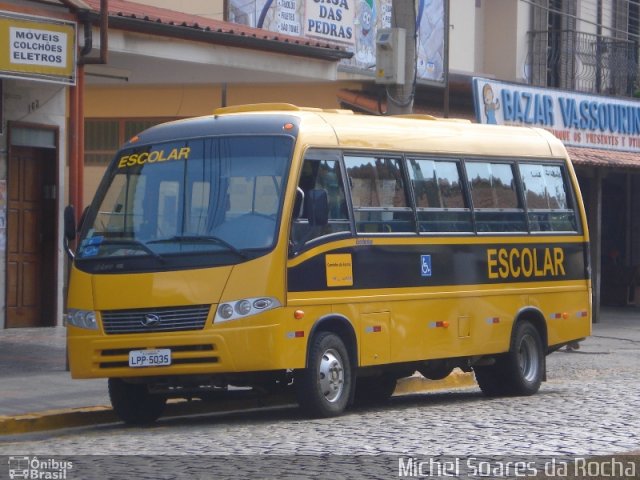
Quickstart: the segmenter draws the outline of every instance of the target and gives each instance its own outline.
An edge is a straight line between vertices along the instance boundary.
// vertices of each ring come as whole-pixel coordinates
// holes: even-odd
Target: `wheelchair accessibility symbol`
[[[430,277],[432,274],[432,272],[431,255],[421,255],[421,276],[424,277]]]

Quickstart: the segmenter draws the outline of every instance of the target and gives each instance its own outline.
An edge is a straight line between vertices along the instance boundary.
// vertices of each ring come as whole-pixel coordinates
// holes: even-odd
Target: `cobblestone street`
[[[478,387],[446,392],[397,396],[387,405],[353,410],[338,418],[315,420],[305,419],[296,408],[286,408],[162,420],[155,426],[147,428],[127,428],[120,424],[45,434],[6,438],[0,442],[0,455],[84,455],[88,454],[185,455],[403,455],[411,456],[432,455],[478,456],[523,455],[579,455],[620,454],[639,449],[640,422],[637,413],[640,395],[637,373],[640,368],[640,346],[638,328],[634,327],[633,334],[618,338],[597,331],[575,352],[560,351],[548,356],[548,380],[537,395],[529,397],[490,399],[483,397]]]

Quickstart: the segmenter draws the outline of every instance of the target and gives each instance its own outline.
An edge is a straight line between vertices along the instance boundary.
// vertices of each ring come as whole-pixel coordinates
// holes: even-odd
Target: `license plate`
[[[166,366],[171,365],[171,349],[158,349],[156,350],[135,350],[129,352],[129,366],[134,368],[145,367]]]

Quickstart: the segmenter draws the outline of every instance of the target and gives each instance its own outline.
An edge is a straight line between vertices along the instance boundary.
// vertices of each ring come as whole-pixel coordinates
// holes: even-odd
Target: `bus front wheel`
[[[118,417],[126,423],[132,425],[141,425],[153,423],[162,415],[166,402],[166,397],[159,395],[154,395],[149,393],[147,385],[143,384],[128,383],[119,378],[109,378],[108,383],[109,396],[113,408]]]
[[[533,324],[527,321],[520,321],[516,326],[512,340],[511,347],[508,353],[498,358],[494,365],[474,367],[476,379],[483,393],[488,396],[521,396],[532,395],[538,391],[544,376],[544,370],[545,366],[543,345],[540,334]]]
[[[350,359],[346,348],[340,337],[330,332],[320,332],[311,339],[309,346],[308,367],[297,372],[295,378],[296,392],[299,404],[309,415],[316,417],[328,417],[340,415],[345,409],[348,403],[351,389],[352,375]]]

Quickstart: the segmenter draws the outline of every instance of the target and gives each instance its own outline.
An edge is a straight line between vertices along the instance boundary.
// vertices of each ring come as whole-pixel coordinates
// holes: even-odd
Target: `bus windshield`
[[[81,260],[101,260],[135,257],[138,262],[144,257],[154,264],[179,261],[180,257],[197,257],[203,262],[203,256],[220,257],[212,263],[234,263],[255,257],[273,246],[283,198],[283,187],[293,145],[291,136],[237,136],[188,139],[129,148],[120,152],[112,164],[85,220],[77,258]]]

